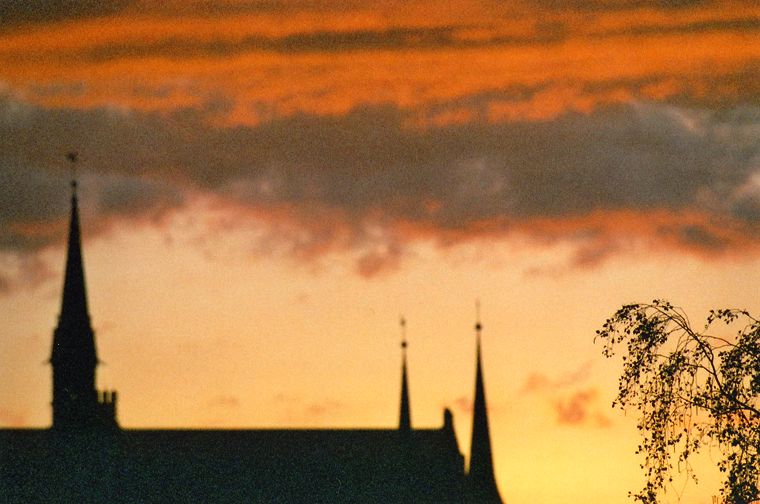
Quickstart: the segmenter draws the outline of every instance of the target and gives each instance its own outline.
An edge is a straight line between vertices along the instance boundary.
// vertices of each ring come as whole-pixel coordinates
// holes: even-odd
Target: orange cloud
[[[556,415],[557,422],[562,425],[593,425],[599,427],[609,427],[612,422],[599,408],[596,404],[598,400],[598,390],[592,389],[578,390],[568,397],[556,400],[553,405]]]
[[[321,420],[327,416],[333,415],[344,411],[346,406],[343,402],[329,398],[316,402],[303,401],[301,398],[280,393],[273,398],[276,407],[283,411],[282,416],[284,421],[289,423],[307,421],[312,422]]]
[[[472,413],[473,409],[473,400],[465,396],[461,396],[456,398],[453,402],[454,406],[462,413]]]
[[[311,403],[305,408],[304,412],[307,417],[321,417],[327,414],[333,413],[337,410],[343,409],[343,405],[341,402],[333,400],[328,400],[323,402],[317,403]]]
[[[236,396],[220,395],[212,398],[207,402],[207,405],[212,408],[227,409],[237,409],[240,405],[240,399]]]
[[[535,372],[528,375],[521,389],[521,393],[541,393],[575,386],[586,381],[590,374],[592,363],[590,361],[581,365],[577,368],[561,375],[555,378],[549,378],[546,374]]]
[[[590,375],[592,363],[588,362],[569,372],[557,377],[552,378],[543,373],[534,372],[528,375],[521,389],[521,393],[537,396],[550,403],[558,424],[575,426],[588,425],[599,427],[609,427],[612,423],[598,402],[599,391],[594,387],[584,386]]]
[[[408,8],[375,10],[360,5],[316,14],[309,10],[259,12],[241,7],[224,16],[167,9],[132,8],[111,16],[0,32],[2,79],[33,102],[52,107],[112,107],[117,109],[167,112],[188,108],[207,112],[213,124],[252,124],[298,113],[343,114],[358,107],[388,103],[425,118],[431,106],[439,109],[431,118],[433,125],[475,120],[484,115],[495,121],[551,119],[571,110],[587,113],[604,104],[626,102],[639,98],[737,102],[755,95],[758,89],[751,79],[760,51],[752,41],[757,37],[759,9],[738,2],[735,9],[721,9],[707,5],[677,10],[637,8],[595,11],[594,17],[574,10],[531,9],[524,4],[500,7],[486,1],[459,14],[420,1]],[[496,16],[512,8],[514,16]],[[476,99],[468,106],[460,101]]]

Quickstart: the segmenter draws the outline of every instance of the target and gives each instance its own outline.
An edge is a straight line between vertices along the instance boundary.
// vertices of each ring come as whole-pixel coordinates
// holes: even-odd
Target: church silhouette
[[[145,503],[502,503],[494,475],[480,347],[481,324],[476,325],[477,346],[475,391],[470,462],[467,470],[455,435],[452,412],[444,410],[441,428],[417,429],[411,425],[405,341],[403,347],[400,411],[398,428],[385,429],[276,429],[180,430],[122,429],[117,420],[117,392],[96,390],[95,375],[99,361],[89,314],[82,255],[76,181],[72,183],[70,223],[65,274],[60,315],[54,334],[50,362],[53,371],[52,424],[50,428],[0,429],[0,502]]]

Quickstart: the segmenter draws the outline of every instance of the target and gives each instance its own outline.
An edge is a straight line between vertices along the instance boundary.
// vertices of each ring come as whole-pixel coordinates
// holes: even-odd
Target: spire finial
[[[408,344],[406,332],[406,320],[405,318],[402,314],[400,317],[401,339],[401,346],[405,353]]]
[[[71,172],[71,181],[72,195],[76,197],[77,183],[76,164],[78,160],[78,153],[75,151],[71,151],[66,154],[66,159],[70,162]]]
[[[403,315],[400,318],[402,358],[402,373],[401,396],[399,423],[399,431],[407,433],[411,431],[411,418],[409,392],[407,370],[407,347],[408,345],[406,333],[406,320]]]
[[[478,300],[477,298],[475,303],[476,307],[476,320],[475,329],[477,333],[479,337],[482,329],[482,327],[480,311],[481,306],[479,298]]]

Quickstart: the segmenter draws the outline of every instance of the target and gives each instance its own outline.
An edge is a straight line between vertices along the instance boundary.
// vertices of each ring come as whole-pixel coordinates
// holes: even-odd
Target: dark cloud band
[[[136,0],[6,0],[0,3],[0,29],[31,23],[47,23],[67,20],[89,18],[110,15],[117,13],[136,3]]]
[[[651,103],[611,106],[589,114],[566,113],[552,121],[493,123],[483,121],[424,128],[410,126],[408,113],[392,107],[359,108],[343,116],[296,115],[252,126],[212,128],[197,111],[178,112],[172,115],[125,113],[111,110],[44,110],[6,96],[0,103],[0,115],[16,118],[0,125],[2,230],[0,244],[6,252],[26,253],[59,240],[62,230],[38,225],[65,221],[65,176],[61,154],[74,145],[83,153],[100,219],[140,219],[184,206],[187,191],[211,194],[243,212],[240,219],[259,219],[293,239],[294,249],[306,258],[339,247],[367,250],[362,263],[366,273],[380,271],[384,259],[397,262],[407,241],[420,237],[454,243],[489,234],[499,236],[516,230],[545,242],[568,241],[582,244],[578,265],[594,263],[618,249],[610,241],[610,235],[638,235],[650,243],[668,243],[707,253],[726,252],[751,243],[760,244],[758,157],[760,153],[755,134],[760,117],[757,107],[745,106],[719,112]],[[628,230],[599,222],[598,215],[640,215],[642,219],[659,212],[675,217]]]

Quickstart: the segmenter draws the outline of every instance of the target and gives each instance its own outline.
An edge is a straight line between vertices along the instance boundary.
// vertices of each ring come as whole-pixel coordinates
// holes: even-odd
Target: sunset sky
[[[391,427],[397,423],[400,386],[399,316],[406,316],[413,426],[440,426],[444,406],[453,409],[461,451],[468,453],[475,367],[475,299],[482,304],[484,366],[498,484],[508,504],[624,504],[642,482],[635,413],[611,409],[621,362],[603,359],[593,333],[623,303],[664,298],[684,308],[700,328],[710,308],[733,307],[760,313],[760,8],[754,1],[668,0],[344,0],[85,0],[77,2],[31,0],[0,3],[0,426],[49,426],[52,372],[47,362],[60,303],[70,191],[66,152],[76,150],[90,309],[101,359],[98,386],[119,391],[118,417],[124,427]],[[676,480],[667,502],[708,504],[717,492],[716,449],[704,458],[699,486]]]

